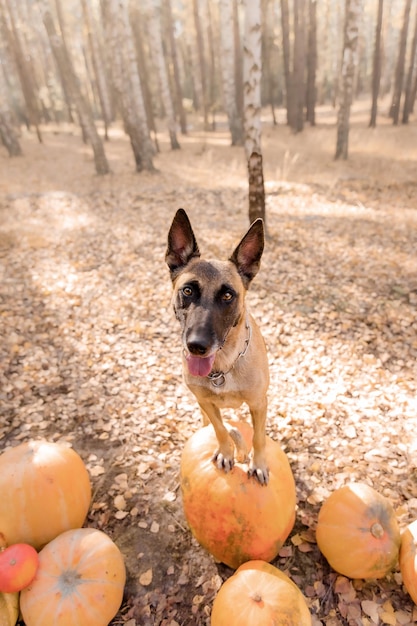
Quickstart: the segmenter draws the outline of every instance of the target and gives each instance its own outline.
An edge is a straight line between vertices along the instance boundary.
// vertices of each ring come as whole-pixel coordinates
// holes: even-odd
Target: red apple
[[[35,577],[38,568],[39,560],[37,551],[30,545],[22,543],[18,543],[10,546],[0,551],[0,592],[5,593],[11,593],[20,591],[29,585]]]

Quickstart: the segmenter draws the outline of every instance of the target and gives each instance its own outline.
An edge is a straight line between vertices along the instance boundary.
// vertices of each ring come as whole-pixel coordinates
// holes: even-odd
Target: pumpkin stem
[[[371,526],[370,531],[373,537],[377,539],[381,539],[382,538],[384,534],[384,530],[382,526],[379,522],[376,522]]]
[[[262,601],[262,597],[259,593],[255,592],[252,596],[252,600],[258,603],[261,603]]]

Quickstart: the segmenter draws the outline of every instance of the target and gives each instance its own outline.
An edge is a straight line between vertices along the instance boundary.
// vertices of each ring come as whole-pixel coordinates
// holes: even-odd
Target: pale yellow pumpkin
[[[263,561],[256,560],[244,563],[221,587],[214,601],[211,616],[211,626],[311,626],[312,622],[310,612],[302,592],[288,576],[270,564]]]
[[[44,441],[30,441],[7,450],[0,456],[0,533],[6,545],[18,543],[27,543],[38,549],[66,530],[82,527],[91,502],[91,487],[88,472],[80,456],[71,448],[66,445]]]
[[[117,546],[104,532],[91,528],[83,528],[68,531],[60,535],[44,547],[39,554],[39,568],[34,580],[20,595],[20,608],[26,626],[107,626],[118,611],[122,602],[126,575],[123,557]]]

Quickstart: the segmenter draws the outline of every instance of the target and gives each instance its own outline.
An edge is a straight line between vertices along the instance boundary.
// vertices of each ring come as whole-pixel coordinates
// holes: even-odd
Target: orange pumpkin
[[[181,459],[181,484],[185,517],[197,541],[217,559],[235,569],[248,560],[261,559],[269,562],[275,557],[294,526],[296,497],[294,479],[287,457],[277,443],[267,436],[266,455],[270,473],[268,486],[261,486],[253,477],[248,478],[246,465],[237,463],[228,474],[217,468],[211,459],[217,446],[217,441],[213,428],[209,425],[196,432],[185,445]],[[234,427],[238,429],[250,449],[254,429],[245,422],[233,422]]]
[[[33,579],[37,571],[39,559],[37,551],[33,547],[28,544],[13,544],[12,546],[0,551],[0,592],[7,593],[12,593],[20,591],[28,585]]]
[[[407,526],[402,535],[399,560],[401,573],[405,587],[415,604],[417,604],[417,520]]]
[[[20,595],[20,609],[26,626],[79,626],[83,624],[90,626],[107,626],[119,609],[122,601],[126,575],[123,557],[115,543],[104,532],[91,528],[84,528],[68,531],[60,535],[44,547],[39,554],[39,568],[34,580]]]
[[[334,570],[350,578],[381,578],[394,568],[398,559],[400,543],[400,533],[394,510],[389,501],[369,485],[361,483],[353,483],[344,486],[332,493],[322,506],[319,513],[316,534],[318,547]]]
[[[89,507],[91,498],[91,487],[88,472],[80,456],[71,448],[66,445],[44,441],[30,441],[7,450],[0,456],[0,532],[7,545],[18,543],[28,543],[38,549],[66,530],[83,526]]]
[[[271,564],[258,560],[246,562],[239,567],[233,575],[223,584],[214,600],[211,617],[211,626],[284,626],[311,626],[312,622],[310,613],[303,595],[300,590],[290,578]]]

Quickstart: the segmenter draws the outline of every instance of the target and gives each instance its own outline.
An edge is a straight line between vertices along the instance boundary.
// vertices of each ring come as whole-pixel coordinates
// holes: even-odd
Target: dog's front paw
[[[269,471],[267,466],[262,464],[257,466],[252,462],[249,467],[248,472],[249,477],[254,477],[262,486],[266,486],[269,481]]]
[[[225,455],[219,450],[213,455],[212,460],[214,464],[215,464],[217,468],[223,470],[227,473],[232,470],[234,464],[234,460],[233,456]]]

